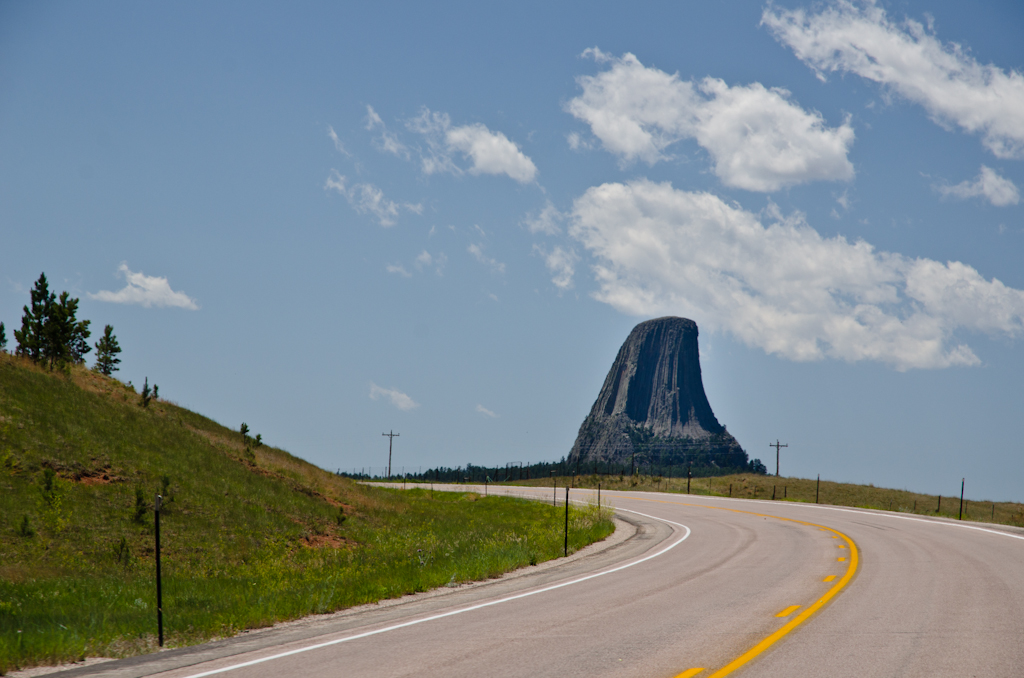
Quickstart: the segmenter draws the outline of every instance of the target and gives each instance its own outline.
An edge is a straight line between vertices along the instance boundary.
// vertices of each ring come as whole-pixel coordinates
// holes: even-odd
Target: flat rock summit
[[[703,475],[744,470],[748,467],[748,458],[740,445],[716,419],[703,389],[698,349],[698,329],[695,321],[677,317],[664,317],[637,324],[621,347],[594,405],[582,425],[568,460],[580,470],[602,466],[623,467],[691,465]]]

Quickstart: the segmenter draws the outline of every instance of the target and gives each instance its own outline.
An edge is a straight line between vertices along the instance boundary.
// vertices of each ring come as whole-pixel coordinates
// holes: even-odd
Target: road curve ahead
[[[637,527],[637,535],[599,553],[527,575],[341,616],[341,620],[298,632],[263,635],[263,641],[175,651],[156,658],[111,663],[72,672],[80,675],[196,677],[461,676],[613,676],[658,678],[726,676],[976,676],[1018,678],[1024,675],[1024,532],[953,523],[899,514],[780,502],[739,500],[687,495],[605,492],[601,498]],[[491,487],[489,491],[551,499],[551,489]],[[593,491],[573,490],[573,501],[594,501]]]

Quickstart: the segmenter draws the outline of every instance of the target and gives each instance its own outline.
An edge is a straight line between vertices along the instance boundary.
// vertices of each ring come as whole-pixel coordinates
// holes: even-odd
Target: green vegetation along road
[[[562,556],[562,513],[543,503],[464,493],[403,492],[355,484],[162,399],[152,398],[144,408],[135,389],[79,366],[53,371],[24,359],[0,353],[0,673],[23,667],[72,661],[88,656],[127,656],[156,650],[153,501],[158,492],[165,497],[161,526],[165,635],[169,647],[192,644],[310,614],[326,612],[458,582],[489,578],[518,567]],[[613,531],[610,519],[580,508],[569,546],[573,551]]]

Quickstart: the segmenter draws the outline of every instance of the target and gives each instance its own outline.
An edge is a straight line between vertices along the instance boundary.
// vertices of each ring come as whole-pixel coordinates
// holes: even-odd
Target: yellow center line
[[[838,559],[837,557],[837,562],[845,562],[847,558],[843,557],[839,557]]]
[[[829,575],[822,580],[825,582],[829,582],[834,580],[836,576],[837,575]]]
[[[821,530],[833,533],[833,538],[844,539],[850,550],[850,562],[842,578],[820,598],[801,613],[728,664],[706,678],[722,678],[734,672],[761,654],[796,628],[831,601],[852,579],[856,572],[859,559],[859,552],[855,543],[851,538],[835,529],[811,522],[731,508],[636,497],[628,497],[634,500],[711,509],[776,519],[820,528]],[[841,563],[847,558],[838,558]]]
[[[792,605],[775,615],[776,617],[780,618],[787,617],[801,607],[800,605]]]
[[[705,670],[706,669],[702,668],[692,668],[687,670],[675,677],[677,678],[690,678]]]
[[[837,546],[839,547],[837,548],[844,549],[847,547],[845,545],[841,544]]]

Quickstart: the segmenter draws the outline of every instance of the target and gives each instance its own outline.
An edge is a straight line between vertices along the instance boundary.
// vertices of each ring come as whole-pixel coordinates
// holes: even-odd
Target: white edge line
[[[691,533],[690,528],[680,523],[623,508],[617,508],[616,510],[629,512],[683,528],[686,532],[681,538],[660,551],[629,563],[562,583],[471,606],[362,633],[316,644],[285,652],[237,664],[187,676],[186,678],[201,678],[242,668],[298,654],[419,624],[543,593],[623,570],[664,554],[687,539]]]

